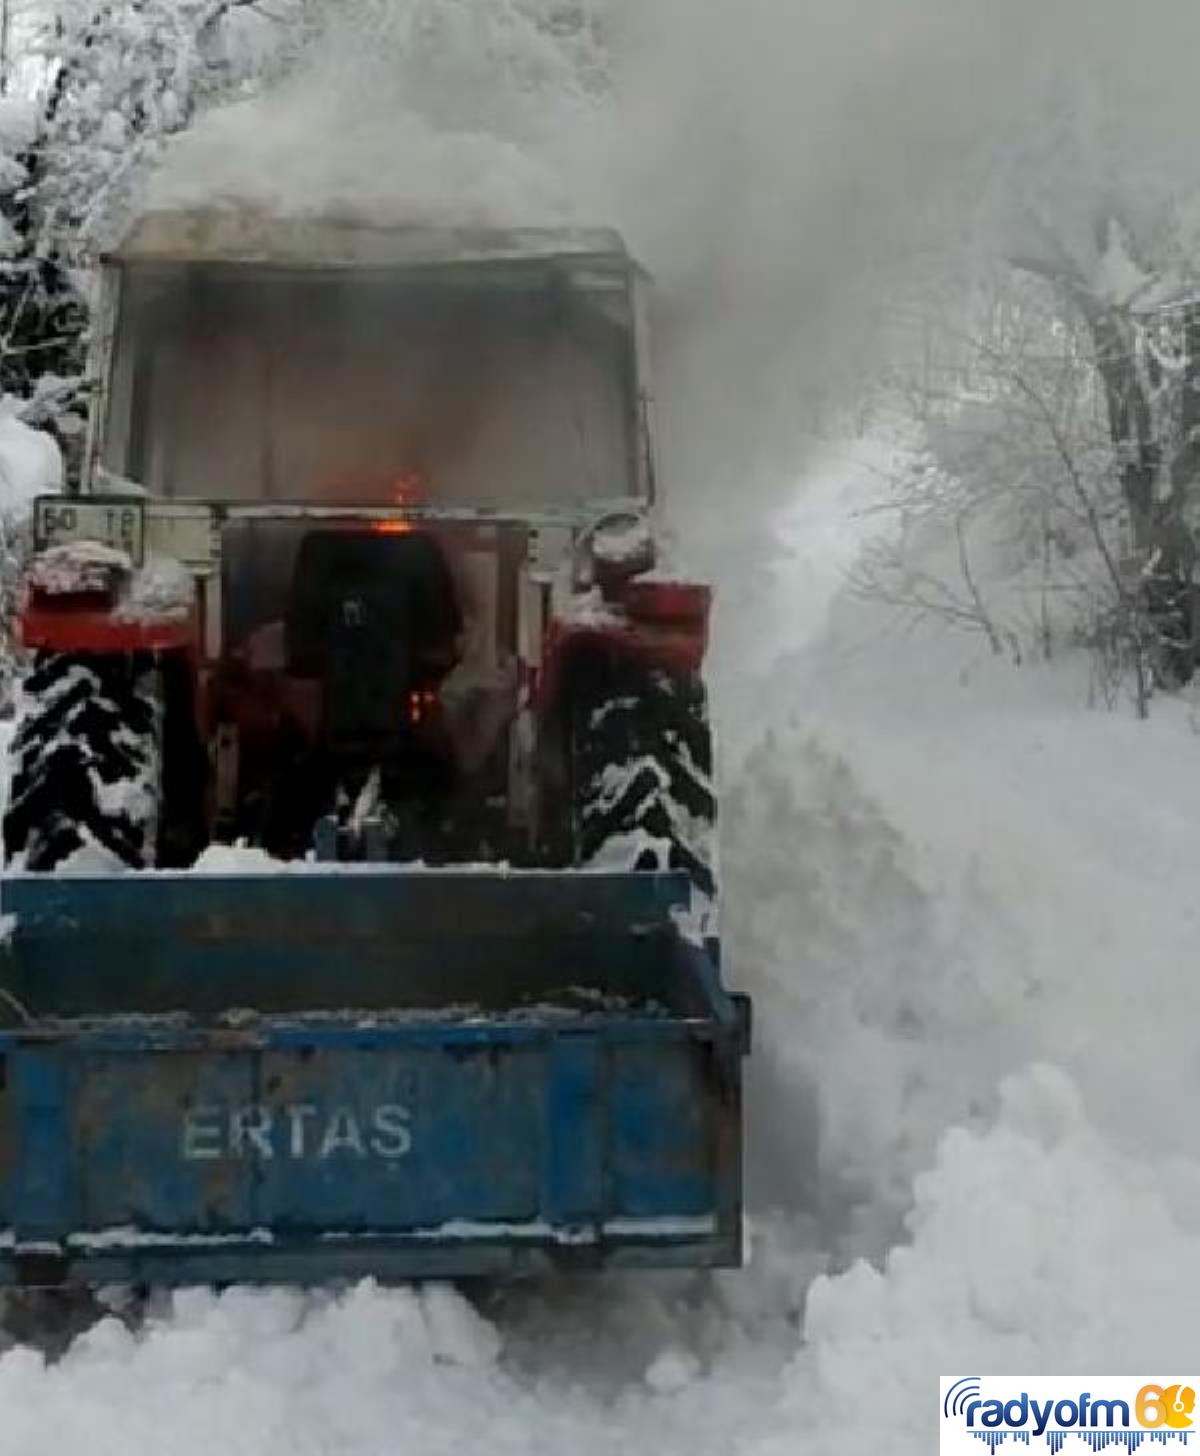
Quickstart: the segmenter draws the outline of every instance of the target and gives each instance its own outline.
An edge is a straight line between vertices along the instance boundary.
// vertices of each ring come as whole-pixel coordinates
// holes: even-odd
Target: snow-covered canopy
[[[127,262],[175,263],[234,262],[328,268],[355,267],[402,267],[492,261],[547,260],[557,258],[601,258],[623,262],[628,258],[624,243],[616,230],[568,228],[492,228],[387,224],[325,216],[300,217],[274,214],[258,208],[215,207],[173,210],[159,209],[142,215],[112,255]]]

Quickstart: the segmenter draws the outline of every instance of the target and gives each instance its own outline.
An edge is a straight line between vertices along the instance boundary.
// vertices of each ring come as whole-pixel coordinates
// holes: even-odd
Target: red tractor
[[[656,496],[642,274],[612,232],[385,229],[326,221],[282,221],[228,211],[148,214],[104,266],[94,332],[95,401],[80,492],[39,500],[22,623],[27,656],[4,837],[10,867],[28,872],[189,867],[215,845],[246,845],[276,858],[685,870],[704,899],[714,894],[712,748],[702,675],[710,592],[657,563],[652,518]]]

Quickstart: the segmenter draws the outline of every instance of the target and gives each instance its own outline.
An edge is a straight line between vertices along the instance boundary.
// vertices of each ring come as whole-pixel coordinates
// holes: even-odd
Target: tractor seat
[[[285,624],[285,657],[290,675],[318,680],[321,687],[321,736],[326,747],[391,757],[403,752],[411,739],[409,707],[414,695],[434,691],[456,661],[461,619],[453,579],[437,540],[417,530],[398,534],[359,530],[322,529],[310,532],[301,544],[292,579]]]

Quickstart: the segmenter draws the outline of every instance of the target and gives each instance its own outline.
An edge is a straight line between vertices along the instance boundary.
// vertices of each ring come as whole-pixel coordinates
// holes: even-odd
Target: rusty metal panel
[[[207,1158],[194,1130],[202,1110],[219,1105],[245,1106],[253,1102],[254,1054],[249,1052],[179,1050],[172,1053],[90,1052],[74,1055],[69,1044],[59,1043],[59,1054],[72,1063],[75,1086],[70,1119],[75,1190],[73,1227],[88,1229],[120,1228],[156,1229],[187,1228],[215,1233],[252,1227],[252,1163],[242,1158]]]
[[[385,1046],[270,1051],[261,1056],[258,1101],[269,1134],[261,1139],[256,1160],[255,1222],[282,1231],[323,1230],[393,1232],[419,1227],[438,1227],[458,1218],[518,1222],[536,1218],[539,1204],[538,1160],[544,1055],[536,1044],[482,1044],[455,1049],[419,1046],[401,1053]]]

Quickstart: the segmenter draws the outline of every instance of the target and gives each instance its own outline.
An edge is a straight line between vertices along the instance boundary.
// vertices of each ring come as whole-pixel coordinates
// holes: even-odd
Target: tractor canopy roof
[[[245,209],[151,210],[140,217],[121,243],[106,256],[107,262],[158,265],[221,264],[320,270],[381,270],[536,262],[598,265],[616,271],[637,269],[617,231],[604,228],[495,228],[468,226],[382,225],[335,218],[282,217]]]

